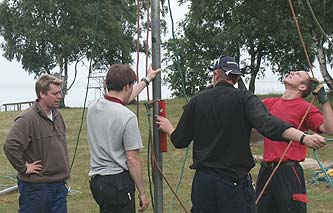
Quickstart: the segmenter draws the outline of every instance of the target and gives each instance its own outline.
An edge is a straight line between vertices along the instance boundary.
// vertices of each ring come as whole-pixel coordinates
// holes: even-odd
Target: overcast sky
[[[12,102],[33,100],[35,99],[34,86],[35,81],[34,76],[29,74],[23,70],[21,64],[15,60],[11,62],[2,57],[3,52],[0,48],[0,73],[2,74],[0,80],[0,106],[4,103]],[[84,99],[88,73],[88,67],[81,64],[79,67],[79,74],[72,90],[70,90],[65,103],[70,106],[78,106],[82,107]],[[279,92],[283,91],[283,85],[277,81],[277,76],[273,76],[271,72],[267,71],[264,80],[258,81],[256,83],[256,92],[261,93],[271,93],[276,91]],[[175,0],[171,0],[173,18],[176,23],[182,20],[186,11],[188,11],[187,6],[178,6]],[[161,37],[162,41],[164,41],[171,36],[171,23],[169,15],[167,15],[166,19],[168,26],[168,34]],[[139,70],[141,70],[140,75],[140,79],[144,74],[145,58],[144,54],[141,54]],[[170,98],[171,93],[166,86],[162,86],[162,98]],[[92,100],[99,96],[99,92],[90,89],[88,100]],[[73,78],[74,69],[73,66],[69,68],[69,82],[71,82]],[[139,99],[145,99],[147,92],[143,92]],[[317,65],[314,70],[316,71],[315,76],[319,76],[318,71],[319,67]],[[0,44],[4,39],[0,36]],[[53,71],[58,71],[57,68]],[[133,63],[135,66],[136,62]]]
[[[33,100],[35,99],[34,86],[35,82],[34,75],[30,75],[22,69],[22,65],[16,61],[11,62],[4,58],[2,49],[0,49],[0,70],[1,74],[0,83],[0,106],[4,103],[13,102]],[[74,106],[83,106],[83,102],[85,93],[85,87],[87,83],[88,69],[87,64],[79,66],[79,74],[72,90],[73,91],[69,91],[68,98],[65,99],[67,105]],[[187,6],[178,6],[175,0],[171,0],[171,3],[173,11],[173,18],[175,23],[181,20],[184,16],[184,12],[187,11]],[[145,68],[145,57],[142,53],[140,57],[140,61],[139,70],[143,72],[139,72],[140,78],[144,76]],[[168,91],[167,87],[163,86],[162,91],[162,98],[166,98],[170,97],[170,91]],[[71,82],[73,78],[74,69],[72,65],[69,69],[69,82]],[[98,95],[97,91],[93,90],[89,92],[90,99],[94,99]],[[171,27],[169,15],[166,18],[168,25],[169,32],[171,31]],[[166,35],[162,35],[161,39],[164,41],[170,36],[170,32]],[[146,92],[143,92],[141,99],[145,99],[146,95]],[[4,41],[2,37],[0,37],[0,44]],[[57,67],[53,72],[59,71]],[[132,64],[136,66],[136,61]],[[144,35],[147,32],[143,32]],[[150,61],[151,64],[151,58]]]

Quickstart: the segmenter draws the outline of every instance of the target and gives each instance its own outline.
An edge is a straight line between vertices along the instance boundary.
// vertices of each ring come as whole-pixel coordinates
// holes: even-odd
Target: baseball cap
[[[225,75],[233,74],[240,75],[244,76],[244,75],[240,70],[239,66],[234,58],[229,56],[223,56],[215,63],[214,67],[209,67],[209,70],[213,71],[217,69],[221,69],[227,74]]]

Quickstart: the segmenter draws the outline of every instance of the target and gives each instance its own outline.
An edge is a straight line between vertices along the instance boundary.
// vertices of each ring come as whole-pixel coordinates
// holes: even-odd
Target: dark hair
[[[301,95],[302,98],[305,98],[311,93],[313,82],[312,80],[309,75],[308,78],[302,81],[303,82],[300,82],[306,86],[306,90],[303,91]]]
[[[49,74],[45,74],[41,76],[40,76],[36,82],[35,87],[35,91],[38,99],[40,99],[40,92],[44,93],[45,95],[49,90],[50,84],[53,84],[58,86],[62,84],[62,80],[59,79],[54,76],[53,76]]]
[[[226,75],[224,70],[222,69],[218,69],[215,71],[217,71],[222,81],[230,81],[234,82],[235,85],[238,82],[239,76],[240,75],[234,74],[229,73],[229,75]]]
[[[113,64],[115,65],[111,65],[106,76],[106,80],[105,81],[107,90],[120,91],[124,88],[123,87],[129,84],[133,84],[136,80],[136,75],[135,73],[130,66],[131,65],[117,64]]]

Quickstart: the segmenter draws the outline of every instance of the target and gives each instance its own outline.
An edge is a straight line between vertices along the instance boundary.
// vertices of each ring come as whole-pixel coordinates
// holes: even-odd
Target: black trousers
[[[133,181],[128,171],[121,172],[123,173],[112,175],[104,175],[106,176],[97,175],[92,178],[90,182],[90,188],[93,196],[95,200],[98,204],[100,208],[101,213],[135,213],[135,189]]]
[[[284,164],[279,167],[262,196],[257,206],[258,210],[258,213],[306,213],[306,204],[307,200],[305,184],[303,169],[298,163],[294,163],[294,165],[288,164]],[[258,176],[256,186],[256,192],[258,196],[266,182],[269,177],[274,169],[275,165],[262,164]]]
[[[192,197],[192,206],[191,213],[256,213],[255,198],[255,192],[252,184],[252,180],[248,177],[244,177],[236,181],[231,180],[222,174],[211,169],[197,169],[193,181],[191,199]]]

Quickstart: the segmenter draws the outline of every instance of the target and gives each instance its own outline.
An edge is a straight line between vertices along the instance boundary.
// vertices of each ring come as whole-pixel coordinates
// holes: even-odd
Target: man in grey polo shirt
[[[136,75],[129,65],[115,64],[110,67],[106,79],[107,94],[102,98],[94,102],[89,106],[87,118],[88,126],[88,140],[90,148],[90,160],[91,168],[89,175],[91,178],[90,187],[94,198],[100,208],[100,212],[107,212],[128,213],[135,212],[135,185],[139,193],[140,205],[138,211],[144,211],[149,206],[149,200],[146,194],[142,171],[142,165],[139,153],[139,149],[143,148],[136,115],[125,106],[133,100],[155,77],[159,71],[149,68],[147,78],[143,78],[140,83],[134,85],[136,80]]]

